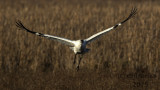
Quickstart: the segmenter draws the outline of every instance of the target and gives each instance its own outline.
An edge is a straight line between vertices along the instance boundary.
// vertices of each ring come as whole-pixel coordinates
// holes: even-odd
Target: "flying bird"
[[[16,26],[20,28],[20,29],[36,35],[38,36],[45,37],[50,39],[55,40],[70,47],[70,49],[72,49],[73,50],[75,54],[73,62],[74,65],[76,62],[76,57],[79,53],[79,58],[77,67],[76,68],[78,72],[80,64],[80,63],[84,54],[88,52],[91,49],[86,48],[86,45],[95,40],[101,36],[109,31],[114,29],[121,25],[133,17],[136,13],[137,9],[135,8],[134,7],[131,11],[131,12],[127,18],[121,22],[109,28],[95,34],[86,39],[75,40],[71,40],[64,38],[56,36],[45,34],[40,33],[32,31],[33,30],[30,30],[24,26],[21,22],[21,21],[18,20],[16,23]]]

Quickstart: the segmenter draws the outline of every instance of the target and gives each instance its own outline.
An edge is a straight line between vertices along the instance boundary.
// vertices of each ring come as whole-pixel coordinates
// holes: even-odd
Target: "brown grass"
[[[121,0],[120,1],[112,0],[107,1],[105,0],[66,0],[55,0],[53,1],[49,0],[45,1],[29,0],[28,1],[22,0],[21,1],[15,0],[0,0],[0,35],[1,33],[0,54],[0,86],[1,90],[7,89],[18,90],[26,90],[24,89],[33,90],[37,89],[56,90],[78,90],[107,90],[128,89],[126,90],[135,89],[149,89],[158,90],[160,74],[160,23],[160,1],[150,1],[152,0],[138,2],[130,0],[125,1]],[[76,72],[74,64],[72,65],[74,54],[68,47],[54,41],[39,37],[20,30],[15,25],[15,21],[19,19],[22,21],[25,26],[38,32],[50,34],[75,40],[80,39],[85,39],[91,35],[110,27],[116,24],[127,17],[132,7],[136,7],[138,9],[138,13],[135,18],[129,21],[122,26],[108,33],[87,46],[92,50],[85,55],[80,66],[80,71]]]

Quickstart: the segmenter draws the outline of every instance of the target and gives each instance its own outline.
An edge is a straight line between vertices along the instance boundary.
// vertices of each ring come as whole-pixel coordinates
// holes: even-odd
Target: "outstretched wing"
[[[129,16],[123,21],[110,28],[107,29],[95,34],[86,39],[85,39],[87,43],[88,43],[96,39],[107,32],[111,30],[116,28],[124,23],[133,17],[136,13],[137,9],[135,8],[133,8]]]
[[[18,20],[16,23],[16,26],[23,30],[24,30],[28,32],[36,35],[39,36],[45,37],[51,39],[56,40],[63,44],[65,44],[71,47],[75,46],[74,45],[73,41],[68,39],[63,38],[55,36],[44,34],[32,31],[26,28],[21,22],[21,21]]]

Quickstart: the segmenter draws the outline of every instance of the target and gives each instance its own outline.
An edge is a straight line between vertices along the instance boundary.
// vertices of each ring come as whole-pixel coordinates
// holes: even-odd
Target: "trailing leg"
[[[82,58],[83,58],[83,54],[80,54],[78,65],[77,68],[77,72],[79,70],[79,66]]]
[[[76,62],[76,58],[77,54],[76,53],[74,59],[73,64],[77,63]]]

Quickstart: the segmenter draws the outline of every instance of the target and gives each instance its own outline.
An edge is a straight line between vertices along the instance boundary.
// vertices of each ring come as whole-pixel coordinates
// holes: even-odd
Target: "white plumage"
[[[16,24],[16,26],[20,28],[21,29],[36,35],[39,36],[45,37],[51,39],[55,40],[63,44],[67,45],[74,51],[75,55],[74,62],[73,61],[74,65],[76,61],[75,62],[76,58],[76,55],[79,54],[81,55],[79,59],[79,64],[78,62],[77,70],[79,70],[79,67],[83,54],[89,51],[90,50],[86,48],[86,45],[99,37],[104,34],[111,30],[116,28],[121,25],[125,22],[129,20],[131,18],[136,14],[137,9],[134,8],[134,10],[133,8],[129,16],[123,21],[119,23],[114,26],[100,32],[93,35],[86,39],[82,40],[71,40],[64,38],[51,35],[45,34],[43,34],[36,32],[30,30],[25,27],[24,26],[21,22],[22,21],[17,21]]]

